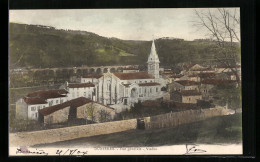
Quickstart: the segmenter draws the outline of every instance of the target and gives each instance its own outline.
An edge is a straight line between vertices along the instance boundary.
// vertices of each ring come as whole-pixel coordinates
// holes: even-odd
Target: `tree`
[[[95,112],[96,108],[94,104],[92,103],[94,102],[91,103],[87,106],[85,110],[85,113],[86,123],[89,117],[92,123],[95,121],[96,116]]]
[[[240,42],[240,21],[239,12],[235,9],[228,9],[224,8],[216,10],[210,9],[205,12],[201,10],[202,11],[195,10],[195,14],[198,19],[194,21],[194,25],[198,28],[205,28],[211,40],[216,43],[215,51],[217,52],[216,59],[218,62],[226,66],[236,76],[236,80],[239,86],[241,86],[240,78],[238,73],[237,64],[240,60]]]
[[[105,111],[107,110],[102,109],[98,111],[99,118],[99,122],[102,122],[100,123],[105,122],[106,122],[111,120],[109,112]]]

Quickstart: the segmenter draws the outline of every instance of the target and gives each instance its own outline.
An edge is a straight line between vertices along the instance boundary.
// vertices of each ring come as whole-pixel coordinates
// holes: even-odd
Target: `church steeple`
[[[150,54],[148,58],[147,65],[148,63],[148,73],[152,75],[157,79],[159,78],[159,62],[160,64],[159,58],[157,54],[155,44],[153,39],[152,44]]]
[[[159,58],[157,54],[155,44],[153,39],[152,44],[150,54],[148,58],[147,64],[148,63],[155,62],[158,63],[156,62],[160,63]]]

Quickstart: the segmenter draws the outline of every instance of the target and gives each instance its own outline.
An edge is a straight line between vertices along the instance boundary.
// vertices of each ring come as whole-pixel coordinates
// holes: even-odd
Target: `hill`
[[[100,36],[94,33],[84,31],[80,31],[56,29],[52,27],[47,26],[10,23],[9,28],[9,59],[11,67],[9,68],[25,67],[29,68],[60,67],[66,67],[86,65],[88,66],[115,65],[144,64],[147,60],[151,45],[151,41],[139,41],[123,40],[115,38],[108,38]],[[214,43],[209,41],[187,41],[180,39],[172,39],[162,38],[155,41],[158,54],[162,65],[173,65],[177,63],[188,62],[203,63],[208,60],[213,59],[215,54],[214,49]]]

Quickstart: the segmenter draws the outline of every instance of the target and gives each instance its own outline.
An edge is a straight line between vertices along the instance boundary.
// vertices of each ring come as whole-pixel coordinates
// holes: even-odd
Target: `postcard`
[[[242,129],[241,54],[240,29],[240,8],[182,8],[144,9],[75,9],[9,10],[9,156],[50,156],[127,155],[243,155]]]

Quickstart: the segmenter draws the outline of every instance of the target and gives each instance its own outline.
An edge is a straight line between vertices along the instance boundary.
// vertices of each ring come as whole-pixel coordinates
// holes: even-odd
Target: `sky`
[[[69,9],[65,10],[9,10],[9,21],[27,24],[42,25],[51,26],[60,29],[81,30],[95,33],[101,36],[109,37],[113,37],[126,40],[150,40],[163,37],[173,37],[188,40],[200,39],[205,38],[207,32],[203,28],[199,29],[193,25],[196,18],[193,8],[187,9],[177,8],[179,9],[77,9],[73,10]],[[208,10],[206,9],[195,9],[198,10]]]

